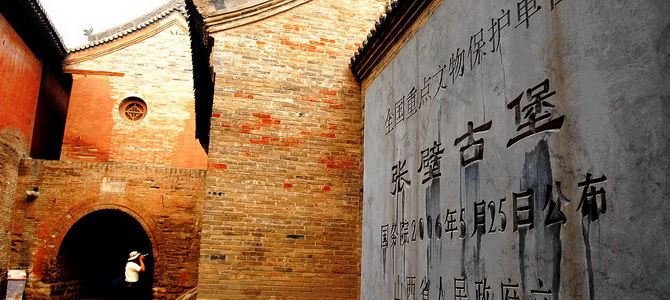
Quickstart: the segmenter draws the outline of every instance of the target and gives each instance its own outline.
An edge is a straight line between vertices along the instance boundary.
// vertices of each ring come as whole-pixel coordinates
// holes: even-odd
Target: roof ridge
[[[182,13],[182,15],[187,16],[184,0],[169,0],[164,4],[157,8],[143,15],[125,23],[111,28],[95,34],[89,32],[87,35],[90,43],[77,47],[68,49],[69,53],[80,51],[113,41],[114,40],[146,27],[162,19],[175,11]]]

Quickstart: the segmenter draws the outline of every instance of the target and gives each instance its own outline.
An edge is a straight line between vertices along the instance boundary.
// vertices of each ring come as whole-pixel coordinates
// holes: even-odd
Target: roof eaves
[[[184,2],[181,0],[171,0],[162,6],[150,12],[131,21],[96,34],[92,34],[89,39],[92,41],[85,45],[69,49],[68,52],[71,53],[83,50],[107,43],[142,29],[166,17],[176,10],[186,17],[187,17],[187,13]]]
[[[35,24],[39,26],[43,35],[45,39],[49,41],[54,50],[57,54],[59,59],[63,59],[67,54],[67,50],[64,45],[63,41],[56,29],[51,22],[50,19],[39,1],[40,0],[25,0],[21,2],[30,10],[30,14]]]
[[[403,36],[426,8],[433,2],[438,0],[391,0],[386,7],[385,13],[381,15],[375,25],[354,55],[351,59],[350,67],[359,80],[363,80],[383,58],[385,53],[395,44],[403,38]]]

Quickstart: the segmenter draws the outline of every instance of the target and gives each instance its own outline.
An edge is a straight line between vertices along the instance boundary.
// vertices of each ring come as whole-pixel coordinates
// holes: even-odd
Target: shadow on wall
[[[52,285],[52,296],[58,296],[66,298],[80,298],[115,299],[123,295],[123,280],[124,270],[130,251],[136,251],[152,254],[152,246],[149,238],[140,223],[128,214],[117,210],[106,209],[90,213],[79,220],[68,231],[60,247],[55,265],[46,281]],[[141,273],[140,286],[141,299],[151,299],[153,276],[153,259],[145,259],[146,271]],[[121,278],[120,282],[113,284]]]

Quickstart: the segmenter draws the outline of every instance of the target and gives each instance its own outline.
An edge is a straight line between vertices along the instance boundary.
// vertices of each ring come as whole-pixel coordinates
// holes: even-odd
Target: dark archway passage
[[[69,282],[67,290],[60,291],[65,294],[77,294],[81,298],[112,299],[119,297],[123,284],[123,280],[116,287],[112,284],[114,280],[123,276],[126,262],[131,251],[137,251],[150,254],[148,259],[145,259],[146,271],[140,274],[140,288],[142,299],[151,299],[153,272],[153,257],[151,241],[141,225],[133,217],[119,210],[107,209],[93,212],[83,217],[71,227],[63,240],[59,250],[53,282]]]

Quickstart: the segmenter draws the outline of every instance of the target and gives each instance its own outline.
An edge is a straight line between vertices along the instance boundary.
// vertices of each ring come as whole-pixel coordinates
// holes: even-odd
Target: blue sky
[[[94,28],[93,32],[100,32],[112,27],[122,24],[142,15],[156,8],[170,0],[117,0],[113,1],[91,0],[39,0],[52,23],[63,39],[66,47],[73,48],[86,44],[87,40],[83,33],[83,29]]]

